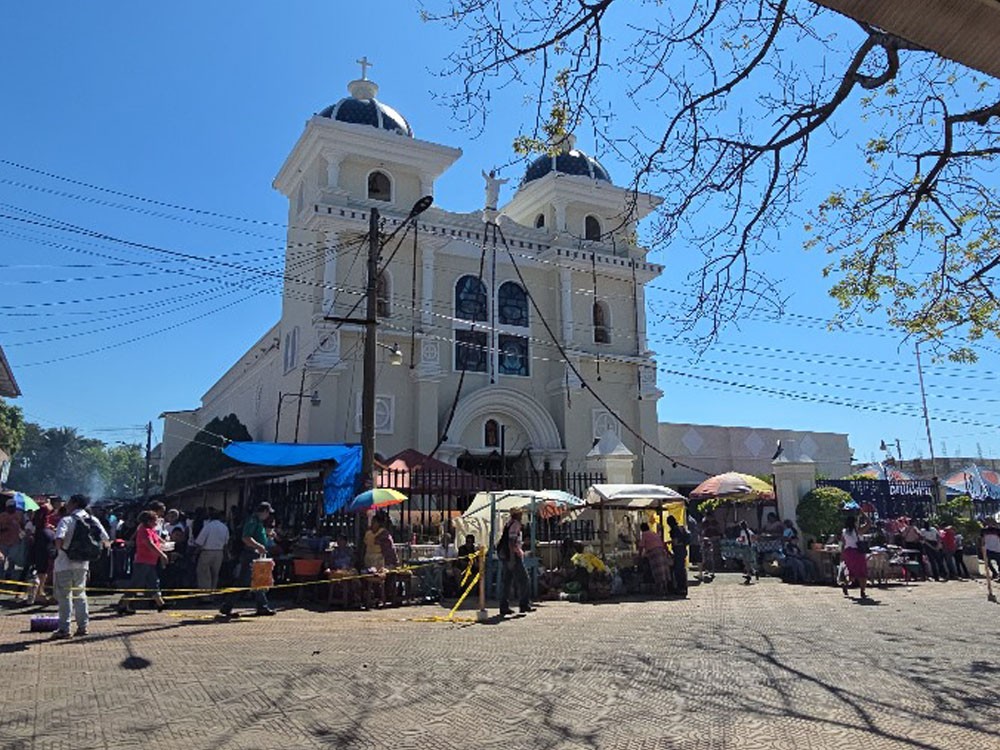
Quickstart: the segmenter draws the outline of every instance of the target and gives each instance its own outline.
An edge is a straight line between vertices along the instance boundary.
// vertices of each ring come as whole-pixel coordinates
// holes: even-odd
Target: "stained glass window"
[[[608,322],[608,312],[605,303],[601,302],[595,302],[593,306],[593,312],[594,342],[599,343],[606,344],[610,343],[610,328]]]
[[[476,372],[487,372],[487,336],[485,332],[477,331],[457,330],[455,334],[455,369]]]
[[[491,447],[495,448],[500,446],[499,431],[500,433],[498,422],[493,419],[488,419],[484,425],[484,447],[490,448]]]
[[[522,327],[528,327],[528,303],[526,294],[522,287],[514,282],[506,282],[499,287],[497,300],[499,321],[500,325],[508,325]]]
[[[455,315],[458,319],[473,321],[487,321],[487,301],[486,286],[476,277],[469,274],[460,278],[455,288]]]
[[[512,375],[529,376],[529,359],[528,342],[526,338],[502,334],[498,337],[499,359],[499,373],[505,375]]]

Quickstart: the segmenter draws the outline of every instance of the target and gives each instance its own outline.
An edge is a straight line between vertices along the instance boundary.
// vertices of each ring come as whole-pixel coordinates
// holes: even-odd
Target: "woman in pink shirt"
[[[120,614],[133,614],[135,610],[130,602],[144,592],[148,592],[157,610],[162,611],[166,606],[159,589],[158,564],[162,561],[165,565],[168,560],[167,556],[161,549],[162,543],[157,530],[157,517],[154,512],[147,510],[138,514],[139,525],[135,537],[135,554],[132,573],[131,588],[135,591],[119,603],[118,610]]]
[[[643,522],[640,526],[641,533],[638,546],[641,556],[648,560],[656,587],[659,593],[665,595],[670,577],[671,562],[664,541],[660,535],[650,530],[648,523]]]

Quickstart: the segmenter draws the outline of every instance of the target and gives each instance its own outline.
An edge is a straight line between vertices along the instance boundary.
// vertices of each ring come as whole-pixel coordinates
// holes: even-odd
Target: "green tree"
[[[145,467],[145,456],[143,447],[137,444],[109,446],[106,450],[107,461],[105,478],[106,484],[106,493],[108,497],[130,498],[142,495],[144,489]]]
[[[198,432],[194,439],[181,449],[168,467],[164,489],[169,491],[214,478],[222,472],[239,464],[220,452],[226,441],[248,441],[252,440],[248,430],[233,413],[224,418],[216,418],[209,422],[204,429]]]
[[[25,434],[26,428],[22,409],[17,406],[8,404],[0,398],[0,449],[12,456],[20,450]]]
[[[816,487],[804,496],[799,503],[797,509],[797,519],[798,525],[804,535],[820,540],[825,540],[829,535],[837,533],[841,527],[842,516],[841,509],[843,505],[851,501],[851,495],[842,489],[831,487]]]
[[[67,427],[44,429],[33,423],[27,423],[21,449],[14,458],[8,482],[11,486],[29,493],[52,493],[64,495],[81,493],[99,496],[103,494],[105,465],[104,445],[101,441],[81,436],[75,428]]]

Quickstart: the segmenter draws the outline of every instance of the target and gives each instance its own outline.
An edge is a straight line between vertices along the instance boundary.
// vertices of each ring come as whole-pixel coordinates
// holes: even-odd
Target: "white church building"
[[[644,288],[663,271],[636,242],[635,224],[655,208],[660,199],[616,186],[598,160],[576,149],[569,137],[558,154],[540,156],[529,165],[510,201],[485,217],[496,219],[500,231],[494,233],[481,211],[458,214],[436,204],[420,215],[399,246],[395,239],[382,249],[384,271],[378,280],[378,364],[376,376],[376,451],[386,458],[409,447],[469,470],[487,470],[504,453],[504,465],[537,471],[584,471],[596,439],[612,430],[635,456],[634,480],[659,482],[664,464],[627,427],[658,446],[656,365],[647,346]],[[420,197],[434,194],[435,181],[461,157],[461,149],[421,140],[402,115],[378,99],[378,86],[364,75],[348,85],[349,95],[310,118],[272,184],[289,200],[282,317],[204,395],[198,410],[166,413],[163,469],[199,426],[234,412],[256,441],[315,443],[360,443],[363,326],[332,318],[363,318],[369,213],[377,207],[387,234],[400,225]],[[600,400],[582,386],[581,378],[600,395]]]

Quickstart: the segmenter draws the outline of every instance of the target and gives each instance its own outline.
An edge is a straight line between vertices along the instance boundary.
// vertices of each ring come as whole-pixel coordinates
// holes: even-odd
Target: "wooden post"
[[[985,571],[987,584],[987,601],[996,603],[997,599],[993,591],[992,582],[992,570],[990,566],[990,559],[986,550],[985,541],[981,541],[981,547],[982,555],[986,569]]]
[[[486,547],[480,546],[477,552],[477,556],[479,575],[479,610],[477,614],[477,620],[482,622],[489,618],[486,607]]]
[[[604,507],[604,498],[602,496],[599,502],[599,516],[598,531],[600,556],[602,560],[605,560],[605,550]]]

